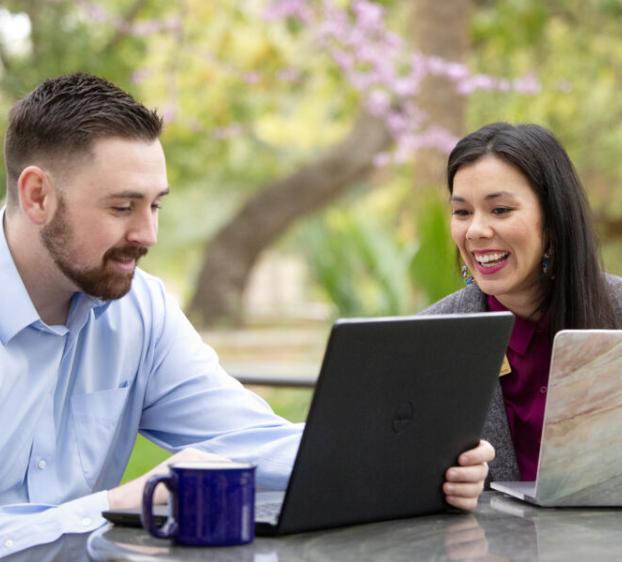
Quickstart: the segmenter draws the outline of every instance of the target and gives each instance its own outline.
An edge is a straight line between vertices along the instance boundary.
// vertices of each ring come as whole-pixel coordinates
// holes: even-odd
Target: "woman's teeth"
[[[510,254],[506,252],[493,252],[489,253],[475,256],[476,261],[481,265],[485,267],[494,265],[503,260]]]

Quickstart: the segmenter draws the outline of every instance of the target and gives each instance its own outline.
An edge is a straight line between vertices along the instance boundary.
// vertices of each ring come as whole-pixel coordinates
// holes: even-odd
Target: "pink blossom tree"
[[[387,29],[382,5],[368,0],[353,0],[347,9],[330,0],[314,3],[303,0],[272,0],[265,13],[264,19],[275,24],[286,22],[303,26],[311,35],[311,42],[318,51],[327,54],[352,89],[359,94],[360,111],[349,134],[321,157],[303,166],[292,174],[264,187],[246,201],[235,215],[208,241],[197,285],[190,307],[197,321],[209,324],[225,318],[239,320],[242,315],[242,295],[252,269],[262,252],[302,218],[325,207],[378,167],[407,162],[417,154],[434,154],[433,165],[417,165],[436,172],[418,174],[424,183],[439,175],[438,154],[444,158],[456,141],[462,125],[462,116],[443,120],[442,113],[451,107],[437,107],[436,98],[463,107],[466,96],[479,89],[533,93],[540,87],[533,76],[510,79],[472,73],[464,62],[470,0],[449,3],[427,0],[418,2],[419,12],[412,17],[418,49],[414,49],[410,42]],[[433,39],[420,30],[428,25],[439,35]],[[452,45],[447,54],[440,49],[441,45]]]

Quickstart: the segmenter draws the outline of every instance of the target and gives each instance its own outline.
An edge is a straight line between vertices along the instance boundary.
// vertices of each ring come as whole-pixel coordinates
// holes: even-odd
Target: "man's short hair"
[[[14,105],[10,112],[4,147],[7,173],[7,204],[11,206],[17,203],[17,181],[24,168],[31,164],[68,165],[68,159],[87,154],[95,141],[102,138],[117,137],[130,140],[154,141],[159,138],[162,128],[162,119],[158,114],[139,103],[130,95],[105,79],[84,73],[76,73],[46,80]]]

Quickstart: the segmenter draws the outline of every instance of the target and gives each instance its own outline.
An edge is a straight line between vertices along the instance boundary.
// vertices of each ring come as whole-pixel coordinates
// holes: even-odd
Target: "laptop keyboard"
[[[273,523],[276,523],[281,510],[282,502],[273,501],[275,502],[265,502],[257,503],[255,507],[255,519],[258,521]]]

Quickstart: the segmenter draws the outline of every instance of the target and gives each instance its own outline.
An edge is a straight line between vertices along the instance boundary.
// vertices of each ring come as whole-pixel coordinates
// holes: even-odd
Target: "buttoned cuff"
[[[109,508],[107,491],[102,491],[56,506],[44,504],[12,504],[0,506],[0,558],[7,555],[41,544],[53,542],[64,534],[89,532],[97,528],[106,522],[100,513]]]

